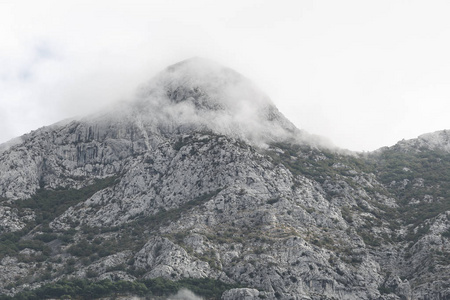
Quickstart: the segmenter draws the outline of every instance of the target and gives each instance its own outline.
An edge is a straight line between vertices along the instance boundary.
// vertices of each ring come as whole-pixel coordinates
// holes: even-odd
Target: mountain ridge
[[[273,113],[281,119],[272,120],[265,115],[254,115],[265,126],[252,128],[257,134],[235,125],[244,120],[235,119],[226,106],[216,107],[217,95],[208,93],[217,83],[202,88],[203,75],[191,86],[182,79],[178,92],[171,73],[199,61],[195,59],[170,67],[148,85],[135,101],[105,114],[66,122],[37,130],[23,137],[21,141],[0,153],[0,294],[21,296],[31,287],[30,297],[45,298],[61,297],[70,290],[64,287],[85,284],[73,280],[81,279],[119,289],[121,293],[136,294],[155,293],[155,285],[171,286],[173,280],[183,286],[187,280],[202,280],[211,285],[224,286],[212,297],[226,299],[446,299],[450,296],[450,280],[447,275],[450,267],[450,173],[450,154],[436,150],[436,145],[445,143],[445,134],[437,133],[439,143],[432,143],[429,149],[413,141],[408,142],[408,150],[418,146],[420,151],[402,151],[402,144],[369,153],[348,153],[312,143],[306,133],[292,129],[278,109]],[[217,120],[218,113],[231,115],[226,120],[238,134]],[[270,100],[263,98],[261,107],[272,107]],[[100,296],[112,296],[105,290]],[[207,123],[214,120],[218,126]]]

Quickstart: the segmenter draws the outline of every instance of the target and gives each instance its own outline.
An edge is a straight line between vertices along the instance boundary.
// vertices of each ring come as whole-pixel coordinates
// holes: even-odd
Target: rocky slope
[[[106,284],[126,293],[159,295],[154,289],[155,284],[191,284],[194,288],[207,283],[222,289],[213,296],[199,289],[204,296],[235,299],[450,299],[450,159],[447,131],[430,134],[364,155],[334,149],[322,140],[297,129],[281,114],[267,97],[239,73],[195,57],[167,68],[142,89],[135,100],[103,113],[42,128],[0,148],[0,293],[11,296],[31,288],[42,298],[64,295],[61,288],[79,278]]]

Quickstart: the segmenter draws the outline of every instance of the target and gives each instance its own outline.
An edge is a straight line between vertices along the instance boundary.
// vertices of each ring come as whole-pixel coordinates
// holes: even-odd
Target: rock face
[[[415,149],[416,151],[433,150],[438,150],[446,152],[450,152],[450,131],[446,130],[420,135],[417,139],[407,140],[400,141],[397,146],[406,150],[411,150]]]
[[[244,288],[241,288],[237,289],[231,289],[224,293],[222,297],[223,300],[253,300],[260,299],[259,296],[260,292],[259,291],[255,289]]]
[[[187,278],[208,278],[239,287],[223,292],[224,299],[450,299],[450,158],[447,131],[430,134],[364,155],[332,149],[325,142],[297,129],[281,114],[267,97],[246,79],[234,71],[201,59],[192,59],[169,67],[143,88],[136,100],[103,113],[42,128],[0,147],[0,293],[12,294],[65,278],[85,278],[135,281],[156,278],[178,281]]]

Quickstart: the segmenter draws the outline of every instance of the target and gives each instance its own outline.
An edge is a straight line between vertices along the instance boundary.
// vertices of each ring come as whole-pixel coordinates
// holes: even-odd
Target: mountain
[[[297,128],[282,115],[267,96],[239,73],[204,59],[193,58],[168,67],[140,89],[134,100],[85,118],[69,120],[36,130],[0,147],[0,287],[1,299],[46,299],[72,296],[88,299],[124,295],[165,297],[185,287],[207,299],[450,299],[450,165],[449,140],[447,131],[430,134],[370,153],[360,154],[337,149],[320,137],[315,137]]]
[[[424,134],[420,136],[416,139],[408,140],[403,140],[399,142],[396,146],[404,151],[428,151],[426,150],[437,151],[450,152],[450,132],[447,130],[443,130],[441,131]]]

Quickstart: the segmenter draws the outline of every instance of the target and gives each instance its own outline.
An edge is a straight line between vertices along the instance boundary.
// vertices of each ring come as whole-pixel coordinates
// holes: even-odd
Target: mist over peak
[[[183,132],[195,130],[210,130],[214,132],[239,138],[261,146],[276,141],[288,140],[305,142],[310,136],[296,128],[293,124],[280,113],[269,97],[250,80],[239,73],[210,60],[194,57],[169,66],[158,74],[140,89],[138,98],[132,103],[134,115],[144,124],[151,124],[165,132]],[[327,143],[317,138],[306,142],[325,145]]]
[[[256,107],[273,105],[268,96],[253,84],[251,81],[235,71],[210,60],[196,57],[171,65],[157,75],[142,92],[153,92],[158,89],[163,89],[169,99],[176,103],[183,101],[190,101],[199,107],[205,106],[211,108],[217,109],[240,110],[244,103]]]
[[[102,139],[128,137],[130,128],[137,128],[140,135],[144,136],[147,149],[155,147],[169,138],[179,134],[190,134],[196,132],[211,132],[243,140],[258,147],[264,147],[274,142],[283,142],[302,143],[325,148],[336,148],[327,139],[319,136],[312,135],[296,127],[280,112],[267,95],[256,86],[253,82],[234,70],[223,66],[210,60],[194,57],[169,66],[163,70],[141,87],[133,98],[87,116],[73,119],[87,132],[95,131],[98,138]],[[37,134],[45,129],[40,129],[23,137],[27,139]],[[9,148],[5,146],[0,151]],[[57,127],[62,124],[56,123]]]

